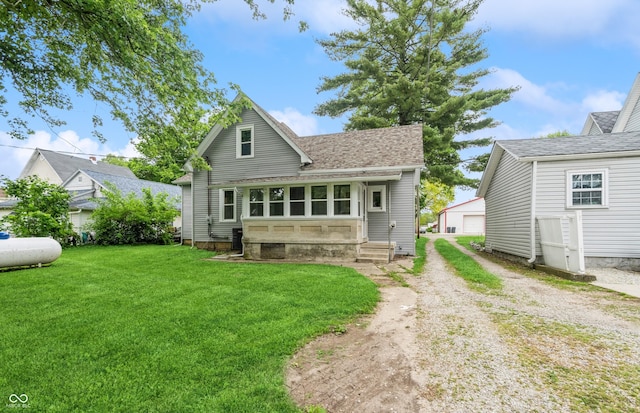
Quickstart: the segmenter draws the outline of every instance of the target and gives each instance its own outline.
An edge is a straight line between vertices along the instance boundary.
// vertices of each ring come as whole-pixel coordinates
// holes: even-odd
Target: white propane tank
[[[51,238],[41,237],[32,237],[30,238],[16,238],[0,239],[0,268],[11,267],[36,266],[53,262],[60,257],[62,250],[61,245],[55,240]]]

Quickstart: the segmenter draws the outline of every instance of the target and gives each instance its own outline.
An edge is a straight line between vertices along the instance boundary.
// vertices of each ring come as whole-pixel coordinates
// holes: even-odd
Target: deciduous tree
[[[454,188],[438,182],[422,181],[421,204],[421,209],[429,211],[431,219],[435,218],[439,212],[454,200],[455,196]]]
[[[450,186],[474,187],[478,180],[466,178],[459,168],[461,161],[459,150],[476,146],[487,146],[491,138],[459,139],[466,134],[494,126],[498,123],[486,114],[489,109],[510,99],[515,88],[485,90],[478,87],[479,80],[490,73],[489,69],[480,68],[480,64],[488,55],[480,40],[486,29],[468,30],[467,25],[474,17],[482,0],[347,0],[346,14],[358,23],[359,28],[332,34],[330,39],[320,40],[320,44],[331,59],[343,62],[347,71],[338,75],[324,77],[318,91],[337,91],[337,96],[317,106],[315,113],[335,117],[350,114],[345,129],[363,129],[422,123],[423,137],[428,179]]]
[[[234,120],[233,116],[222,116],[242,107],[243,101],[233,105],[226,98],[226,90],[215,87],[214,74],[202,66],[202,54],[193,48],[183,30],[189,16],[198,11],[202,3],[216,0],[112,0],[108,1],[48,0],[37,1],[15,0],[0,0],[0,116],[7,118],[13,138],[24,138],[31,133],[30,117],[38,117],[54,128],[64,124],[64,112],[72,110],[74,95],[89,96],[92,100],[106,105],[112,117],[122,122],[125,128],[137,136],[138,148],[152,165],[166,163],[175,152],[189,154],[177,157],[179,162],[192,155],[199,141],[214,122],[222,123]],[[243,0],[251,9],[255,18],[264,18],[258,0]],[[19,97],[17,111],[8,105],[6,95],[10,87]],[[96,137],[104,140],[100,127],[104,120],[96,113],[92,118]],[[291,17],[293,0],[282,0],[285,19]]]
[[[67,237],[72,234],[72,227],[69,216],[69,206],[70,196],[68,192],[58,185],[49,183],[36,176],[32,176],[16,180],[2,179],[2,183],[8,196],[18,199],[12,213],[0,219],[0,226],[10,230],[16,237],[52,237],[62,243],[66,242]]]

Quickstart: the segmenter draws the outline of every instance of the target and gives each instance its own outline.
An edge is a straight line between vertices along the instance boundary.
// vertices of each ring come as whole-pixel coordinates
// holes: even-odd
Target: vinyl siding
[[[626,125],[625,126],[624,131],[636,131],[640,130],[640,100],[638,100],[634,108]]]
[[[598,127],[595,122],[592,122],[591,127],[588,133],[588,135],[598,135],[602,134],[601,130]]]
[[[205,152],[204,156],[209,157],[211,168],[211,182],[220,182],[253,178],[285,176],[297,175],[301,161],[300,156],[258,115],[252,110],[245,110],[242,114],[242,121],[237,127],[242,127],[248,125],[254,125],[254,157],[236,159],[236,125],[230,127],[220,132],[211,145]]]
[[[181,230],[183,239],[192,239],[192,228],[191,228],[193,212],[192,210],[191,187],[190,185],[183,185],[182,188],[182,226]]]
[[[207,171],[193,172],[193,185],[192,190],[194,191],[193,198],[194,205],[193,206],[194,221],[193,226],[193,240],[206,242],[210,240],[209,235],[209,230],[207,220],[209,204],[207,198],[208,194],[207,185]]]
[[[583,238],[586,257],[607,257],[640,258],[640,184],[640,158],[615,158],[615,159],[538,162],[538,187],[536,205],[537,215],[553,215],[575,212],[573,208],[566,209],[566,171],[608,169],[608,188],[609,208],[581,208],[583,219]]]
[[[481,198],[451,207],[440,213],[438,217],[438,232],[445,233],[448,227],[456,227],[456,233],[475,234],[484,234],[484,226],[485,204],[485,200]],[[465,221],[472,222],[471,228],[466,228]],[[481,218],[481,225],[479,220]]]
[[[246,108],[241,115],[242,121],[223,130],[217,135],[209,148],[205,151],[204,156],[209,162],[212,169],[208,172],[200,172],[196,174],[200,180],[199,186],[194,187],[196,195],[196,241],[205,241],[212,240],[209,235],[215,235],[217,240],[232,240],[232,229],[241,227],[242,199],[242,194],[238,191],[236,201],[236,222],[220,222],[219,205],[219,188],[208,189],[210,207],[207,207],[207,183],[217,184],[229,181],[264,177],[297,176],[301,160],[299,155],[254,111]],[[254,156],[250,158],[236,158],[236,128],[253,125],[254,135]],[[206,219],[210,212],[213,218],[213,224],[209,226]]]
[[[531,179],[532,164],[519,162],[508,153],[504,152],[485,195],[486,217],[486,244],[494,250],[530,259],[530,231],[531,225],[530,216],[532,177]]]
[[[396,243],[395,254],[402,254],[415,255],[415,196],[414,175],[413,171],[404,171],[400,181],[393,181],[389,183],[389,190],[388,197],[387,212],[368,212],[368,236],[370,241],[386,242],[388,239],[388,224],[387,213],[390,214],[389,221],[396,221],[396,227],[391,230],[391,241]],[[382,181],[377,183],[373,182],[368,185],[385,185]]]

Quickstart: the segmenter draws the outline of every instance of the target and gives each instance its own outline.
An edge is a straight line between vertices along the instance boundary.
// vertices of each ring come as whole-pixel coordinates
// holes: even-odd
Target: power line
[[[81,152],[62,151],[58,150],[41,148],[15,146],[17,145],[1,144],[0,142],[0,147],[7,147],[17,149],[31,150],[32,151],[38,149],[50,150],[59,153],[63,154],[78,155],[82,155],[100,157],[105,157],[110,154],[98,154],[82,152],[81,150],[74,145],[73,146]],[[130,159],[134,157],[123,156],[111,154],[120,158]]]

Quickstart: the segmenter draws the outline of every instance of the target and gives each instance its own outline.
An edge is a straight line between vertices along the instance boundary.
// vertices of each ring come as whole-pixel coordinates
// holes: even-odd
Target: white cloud
[[[123,149],[112,150],[109,146],[90,138],[81,138],[74,130],[66,130],[54,136],[44,131],[37,131],[24,140],[12,139],[7,133],[0,131],[0,174],[10,179],[16,179],[33,153],[33,149],[38,148],[57,151],[79,156],[86,157],[90,155],[105,155],[110,153],[127,157],[140,156],[130,141]]]
[[[276,1],[272,4],[266,1],[257,3],[261,11],[268,16],[266,20],[255,20],[248,5],[242,1],[234,0],[220,0],[204,4],[200,12],[195,15],[195,19],[203,17],[211,21],[220,21],[232,23],[247,29],[257,31],[268,29],[270,33],[287,31],[296,34],[298,29],[296,22],[301,21],[308,22],[310,32],[327,34],[347,28],[354,27],[355,23],[341,12],[346,8],[346,2],[342,0],[325,0],[303,1],[296,2],[292,7],[293,15],[289,22],[283,22],[283,10],[285,6],[285,1]]]
[[[599,37],[610,39],[627,40],[634,35],[640,12],[640,8],[636,0],[547,0],[525,1],[499,0],[486,0],[480,7],[475,20],[476,24],[487,25],[493,30],[530,33],[538,37],[567,38]],[[622,35],[627,39],[619,39]]]
[[[313,115],[304,115],[294,108],[288,107],[281,111],[273,110],[268,112],[279,121],[284,123],[300,136],[309,136],[318,134],[318,121]]]
[[[620,110],[623,105],[627,94],[616,91],[600,90],[586,96],[582,101],[582,105],[585,113],[601,111],[605,111]]]
[[[343,10],[347,8],[344,0],[315,0],[304,2],[296,2],[294,9],[297,15],[303,20],[307,21],[312,31],[328,34],[346,29],[352,29],[356,27],[355,21],[344,15]]]
[[[551,95],[552,89],[562,87],[562,84],[546,85],[538,85],[525,78],[521,73],[511,69],[493,68],[491,74],[481,82],[483,87],[492,88],[498,88],[519,87],[520,89],[512,95],[511,102],[517,102],[527,107],[551,113],[566,113],[571,109],[571,105],[555,98]]]

